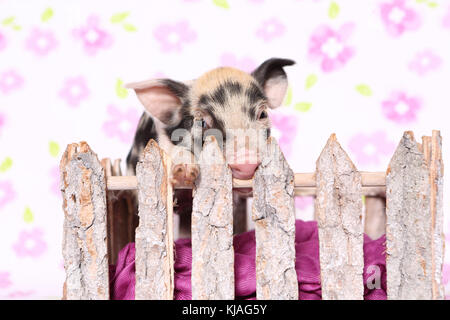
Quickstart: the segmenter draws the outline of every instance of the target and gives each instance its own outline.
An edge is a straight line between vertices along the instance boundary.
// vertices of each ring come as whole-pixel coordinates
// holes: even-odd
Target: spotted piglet
[[[270,135],[270,123],[267,110],[280,107],[288,87],[287,76],[283,67],[293,65],[294,61],[287,59],[273,58],[264,62],[250,74],[232,67],[220,67],[207,72],[193,81],[181,82],[168,79],[157,79],[128,84],[127,87],[134,89],[145,110],[140,119],[135,136],[133,145],[127,157],[127,173],[133,176],[140,155],[150,139],[156,140],[161,148],[172,157],[172,183],[193,184],[199,172],[196,160],[201,150],[202,143],[207,135],[215,135],[235,178],[242,179],[251,179],[259,164],[258,145]],[[177,213],[184,214],[191,210],[189,198],[190,194],[182,190],[177,190],[176,195],[178,205]],[[248,195],[251,190],[240,190],[240,195]]]

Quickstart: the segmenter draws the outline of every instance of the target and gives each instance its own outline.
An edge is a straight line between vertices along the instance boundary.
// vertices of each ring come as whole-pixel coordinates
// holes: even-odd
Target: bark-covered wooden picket
[[[206,140],[199,158],[200,174],[195,184],[192,215],[192,274],[191,278],[192,288],[192,298],[201,300],[234,299],[235,288],[234,283],[233,218],[232,174],[230,169],[226,163],[222,152],[213,135],[209,136]]]
[[[261,164],[254,174],[253,185],[253,197],[252,218],[255,223],[256,251],[256,293],[257,299],[287,300],[298,300],[298,284],[295,266],[295,219],[294,196],[294,174],[285,159],[274,138],[269,138],[266,150],[262,152]]]
[[[322,296],[323,300],[334,299],[363,299],[363,269],[364,265],[363,254],[362,194],[361,175],[340,145],[333,133],[328,141],[317,161],[316,176],[317,192],[316,190],[315,213],[318,224],[319,235]]]
[[[170,182],[170,171],[171,163],[170,159],[154,140],[150,140],[145,148],[136,168],[136,172],[138,184],[138,201],[139,225],[136,230],[135,241],[136,252],[135,261],[136,275],[135,300],[149,299],[147,300],[173,299],[174,283],[173,229],[173,197],[172,186]]]
[[[443,299],[443,292],[441,278],[443,254],[442,211],[442,175],[441,140],[438,132],[433,132],[433,138],[425,137],[421,146],[415,140],[412,132],[405,132],[392,158],[387,171],[386,183],[387,227],[386,225],[387,251],[386,265],[387,273],[387,289],[388,299]]]
[[[61,188],[63,200],[63,208],[65,216],[64,223],[63,248],[63,254],[66,277],[64,288],[63,299],[75,300],[82,299],[109,299],[108,257],[107,242],[107,218],[106,195],[106,184],[105,173],[96,155],[85,141],[78,144],[69,144],[61,159],[60,166]]]
[[[429,153],[425,153],[425,155],[429,169],[430,175],[430,184],[431,188],[430,193],[431,224],[432,238],[431,246],[432,254],[431,268],[433,276],[432,283],[432,299],[444,299],[444,287],[442,281],[442,271],[444,258],[445,242],[445,236],[443,230],[444,217],[443,206],[443,182],[444,168],[442,156],[442,138],[439,131],[433,130],[429,145]]]

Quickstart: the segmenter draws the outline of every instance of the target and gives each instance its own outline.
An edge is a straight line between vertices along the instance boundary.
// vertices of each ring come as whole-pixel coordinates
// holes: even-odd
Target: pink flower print
[[[450,30],[450,6],[449,6],[446,14],[443,19],[442,23],[444,28],[449,28]]]
[[[104,30],[99,27],[99,17],[92,15],[87,20],[86,24],[78,29],[73,30],[73,35],[78,39],[82,41],[85,50],[87,54],[91,55],[95,55],[100,49],[107,49],[112,45],[113,41],[112,36],[108,32]]]
[[[314,203],[313,197],[307,196],[297,196],[299,197],[295,197],[295,208],[302,210],[306,209]]]
[[[184,44],[192,42],[196,40],[197,36],[196,32],[191,28],[188,21],[181,21],[174,24],[163,24],[158,26],[154,31],[154,36],[159,42],[161,46],[162,51],[166,52],[175,51],[180,52],[182,49]]]
[[[256,64],[254,60],[248,57],[244,57],[240,59],[237,58],[234,54],[230,53],[223,53],[220,59],[220,62],[222,66],[227,66],[236,68],[249,73],[253,71],[256,67]]]
[[[356,157],[357,163],[361,165],[372,164],[379,164],[383,156],[390,156],[395,149],[395,144],[387,139],[386,133],[383,131],[376,131],[371,134],[367,134],[359,133],[355,135],[351,138],[349,143],[349,147],[352,152]]]
[[[9,287],[12,283],[10,279],[10,273],[8,272],[4,272],[0,271],[0,289],[3,289]]]
[[[56,195],[61,195],[60,184],[60,173],[59,166],[55,166],[51,168],[49,172],[49,175],[52,181],[50,189]]]
[[[442,277],[442,282],[445,286],[446,285],[449,283],[450,279],[450,264],[446,263],[443,264]]]
[[[43,238],[43,231],[39,228],[35,228],[27,232],[24,230],[20,232],[19,237],[15,244],[13,244],[13,248],[16,253],[17,257],[25,257],[30,256],[28,257],[36,258],[42,255],[47,249],[47,245]]]
[[[286,157],[290,155],[292,150],[292,143],[295,138],[297,132],[298,120],[296,116],[291,114],[285,114],[275,113],[271,112],[269,116],[272,124],[272,135],[276,138],[281,149]]]
[[[63,88],[59,92],[59,96],[65,100],[66,100],[67,104],[72,107],[76,107],[84,100],[89,96],[90,92],[83,77],[79,76],[80,77],[74,77],[66,79]]]
[[[117,108],[113,105],[109,105],[107,109],[110,119],[103,124],[103,129],[108,137],[118,137],[121,142],[127,143],[131,143],[133,138],[136,127],[139,120],[139,115],[136,109],[130,108],[126,111],[123,112]]]
[[[6,115],[2,113],[0,113],[0,133],[1,135],[1,130],[4,125],[5,125],[6,121]]]
[[[2,33],[0,31],[0,51],[1,51],[6,48],[7,43],[6,36]]]
[[[20,290],[12,292],[8,295],[9,300],[10,299],[14,299],[21,300],[27,298],[28,298],[36,291],[31,290],[27,291],[23,291]]]
[[[266,42],[268,42],[283,35],[285,31],[285,27],[279,20],[275,18],[271,18],[271,19],[263,21],[261,25],[257,31],[256,32],[256,36],[260,37],[261,38]]]
[[[409,97],[403,92],[398,91],[391,93],[390,98],[382,102],[382,109],[385,117],[397,123],[408,123],[412,122],[416,120],[416,115],[419,109],[421,109],[422,104],[420,99],[416,97]]]
[[[394,0],[388,3],[382,3],[380,6],[381,17],[389,34],[395,37],[402,35],[407,30],[413,31],[419,28],[421,23],[419,15],[413,10],[405,6],[405,0]]]
[[[4,72],[0,74],[0,91],[5,94],[7,94],[22,87],[24,82],[24,79],[18,73],[13,70],[9,70]]]
[[[160,71],[156,71],[158,72],[154,73],[153,78],[158,79],[168,78],[167,77],[167,76],[164,72]]]
[[[54,36],[54,34],[50,31],[44,31],[37,28],[33,28],[31,32],[26,41],[26,48],[31,51],[35,54],[39,56],[44,56],[57,47],[58,43]]]
[[[337,31],[325,25],[319,26],[312,34],[309,41],[309,55],[312,59],[321,60],[321,67],[324,72],[330,72],[344,66],[353,55],[354,53],[354,49],[346,44],[349,37],[353,30],[354,24],[349,23],[345,24]]]
[[[7,204],[15,199],[16,194],[13,188],[11,181],[0,181],[0,209],[3,208]]]
[[[409,65],[409,69],[415,72],[421,76],[423,76],[427,73],[432,70],[438,69],[440,66],[442,61],[441,58],[429,50],[427,50],[417,53],[413,61],[411,61]]]

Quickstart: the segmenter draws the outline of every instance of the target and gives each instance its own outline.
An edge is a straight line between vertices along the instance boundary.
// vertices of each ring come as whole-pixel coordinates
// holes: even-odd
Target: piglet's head
[[[287,76],[283,67],[293,65],[294,61],[286,59],[273,58],[266,61],[250,74],[232,67],[220,67],[207,72],[195,80],[187,82],[181,82],[168,79],[158,79],[129,84],[128,88],[133,88],[148,113],[152,116],[159,130],[159,140],[169,141],[174,146],[188,150],[197,157],[200,153],[203,140],[209,135],[214,135],[221,146],[235,178],[242,179],[251,179],[260,162],[260,151],[270,133],[269,110],[280,106],[285,95],[288,85]]]

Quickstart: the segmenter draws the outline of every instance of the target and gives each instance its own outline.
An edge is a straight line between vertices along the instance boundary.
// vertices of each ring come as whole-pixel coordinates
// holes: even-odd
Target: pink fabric
[[[299,285],[299,298],[303,300],[317,300],[321,298],[319,255],[319,246],[317,224],[314,220],[306,222],[297,219],[295,244],[296,250],[296,268]],[[255,253],[255,234],[253,230],[234,237],[235,265],[235,293],[236,299],[256,299]],[[118,300],[133,300],[135,288],[135,248],[134,243],[129,243],[119,253],[117,265],[110,267],[111,293],[111,299]],[[364,234],[364,283],[366,284],[369,277],[374,277],[374,272],[377,268],[368,269],[370,265],[378,266],[381,276],[381,288],[371,290],[365,285],[364,296],[366,300],[386,300],[385,242],[385,235],[376,240],[372,240]],[[191,262],[192,252],[190,239],[180,239],[175,242],[175,299],[180,300],[191,299]]]

